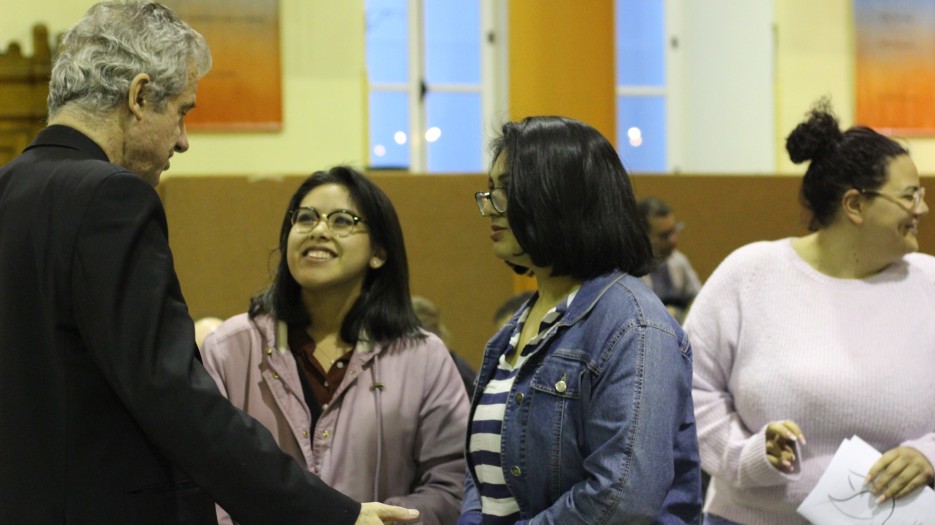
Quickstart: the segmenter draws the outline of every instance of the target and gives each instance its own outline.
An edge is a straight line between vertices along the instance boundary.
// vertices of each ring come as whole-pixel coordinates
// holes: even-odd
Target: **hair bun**
[[[833,113],[827,100],[823,98],[809,113],[808,119],[797,126],[786,139],[786,148],[792,161],[797,164],[809,160],[814,160],[831,152],[843,136],[837,118]]]

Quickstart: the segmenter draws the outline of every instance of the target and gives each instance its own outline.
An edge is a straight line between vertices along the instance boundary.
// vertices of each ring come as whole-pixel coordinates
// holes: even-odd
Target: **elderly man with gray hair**
[[[361,505],[324,484],[281,451],[264,427],[230,406],[200,363],[190,319],[173,266],[164,211],[154,189],[171,156],[189,149],[184,117],[195,105],[198,80],[211,68],[211,56],[203,37],[160,4],[144,2],[105,2],[95,5],[64,37],[53,68],[48,101],[49,124],[23,153],[0,170],[0,383],[3,387],[0,402],[0,524],[215,524],[215,499],[242,523],[372,524],[413,519],[418,513],[378,503]]]

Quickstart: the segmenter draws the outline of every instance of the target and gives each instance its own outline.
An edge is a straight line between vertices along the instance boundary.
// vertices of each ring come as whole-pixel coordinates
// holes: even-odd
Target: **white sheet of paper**
[[[826,470],[814,488],[796,511],[815,525],[852,525],[856,523],[868,525],[935,525],[935,491],[926,487],[896,501],[886,501],[879,505],[875,503],[876,498],[862,482],[872,465],[883,455],[858,437],[854,436],[843,441]]]

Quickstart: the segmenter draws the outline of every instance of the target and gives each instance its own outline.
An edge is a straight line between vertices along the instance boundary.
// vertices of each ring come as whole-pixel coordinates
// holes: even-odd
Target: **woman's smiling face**
[[[305,293],[317,294],[331,291],[358,296],[375,253],[367,226],[362,222],[357,224],[352,233],[345,237],[337,237],[329,228],[325,216],[336,210],[348,210],[356,215],[360,215],[358,208],[351,198],[349,191],[343,185],[328,183],[313,188],[302,200],[299,206],[313,208],[321,214],[322,219],[309,231],[302,231],[294,225],[290,231],[287,242],[287,264],[291,274]]]
[[[908,155],[901,155],[890,159],[887,168],[887,181],[874,192],[870,192],[865,215],[864,233],[867,237],[867,241],[883,254],[894,260],[919,249],[917,234],[919,220],[929,213],[928,207],[924,200],[920,200],[916,208],[913,195],[920,190],[920,180],[916,166]]]

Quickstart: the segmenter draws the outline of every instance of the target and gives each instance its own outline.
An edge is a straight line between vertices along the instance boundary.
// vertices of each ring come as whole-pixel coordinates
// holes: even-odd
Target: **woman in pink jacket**
[[[420,524],[453,524],[458,517],[463,490],[464,461],[463,454],[468,402],[455,366],[441,340],[421,330],[410,301],[407,262],[400,223],[389,199],[375,184],[351,168],[337,167],[311,175],[294,193],[283,220],[279,240],[280,259],[272,286],[251,301],[248,313],[231,318],[206,338],[202,351],[206,368],[232,403],[265,425],[283,449],[329,484],[357,500],[387,502],[420,510]],[[231,519],[219,508],[220,523]]]

